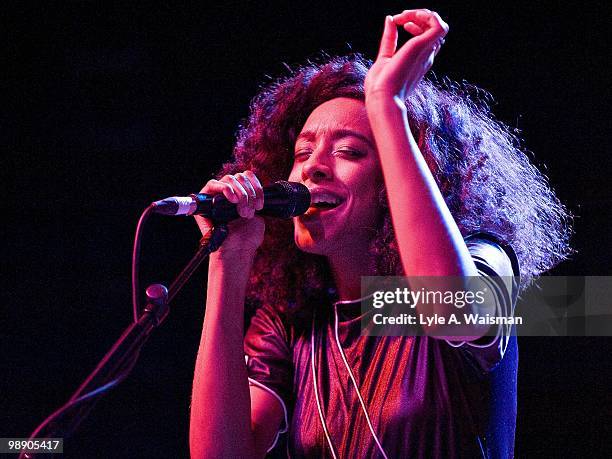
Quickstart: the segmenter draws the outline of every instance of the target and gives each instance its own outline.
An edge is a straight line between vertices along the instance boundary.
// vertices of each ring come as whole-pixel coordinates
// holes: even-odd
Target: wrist
[[[370,88],[365,91],[365,97],[366,101],[375,101],[373,102],[382,101],[387,101],[392,100],[396,97],[401,97],[402,92],[399,88],[378,87],[374,88]]]
[[[396,97],[390,97],[388,98],[379,98],[369,100],[366,104],[366,111],[368,119],[374,135],[377,140],[379,135],[387,136],[389,132],[394,132],[403,126],[408,127],[408,114],[407,109],[403,101]],[[391,127],[392,131],[388,131]]]
[[[407,108],[404,99],[399,95],[392,92],[382,91],[377,92],[366,95],[365,103],[367,112],[370,117],[374,116],[375,117],[383,114],[396,113],[407,114]]]
[[[221,303],[232,303],[232,298],[235,299],[234,303],[243,303],[245,291],[253,265],[254,256],[248,256],[244,254],[239,255],[233,252],[229,253],[223,253],[215,252],[211,254],[209,261],[208,278],[209,301],[214,292],[222,292],[223,301]]]
[[[240,266],[246,266],[251,267],[255,257],[256,249],[244,249],[240,250],[236,249],[226,249],[220,248],[220,249],[210,254],[210,260],[212,261],[219,262],[225,265]]]

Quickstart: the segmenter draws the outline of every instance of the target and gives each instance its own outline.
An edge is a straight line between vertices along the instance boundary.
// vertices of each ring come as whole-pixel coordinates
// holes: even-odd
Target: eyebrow
[[[362,134],[358,132],[348,129],[339,129],[331,131],[331,135],[334,140],[335,139],[346,137],[354,137],[359,139],[368,145],[371,149],[375,150],[375,147],[372,143],[369,138]],[[316,134],[312,131],[304,131],[297,136],[296,143],[301,140],[312,141],[316,139]]]

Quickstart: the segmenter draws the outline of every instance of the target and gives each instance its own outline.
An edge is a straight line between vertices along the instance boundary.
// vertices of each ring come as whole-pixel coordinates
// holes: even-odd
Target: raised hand
[[[403,100],[410,94],[433,64],[434,58],[440,49],[449,28],[436,12],[425,9],[406,10],[399,14],[385,17],[385,24],[378,55],[375,62],[368,72],[365,83],[366,102],[375,97],[398,97]],[[414,36],[397,50],[398,32],[397,27],[402,27]]]

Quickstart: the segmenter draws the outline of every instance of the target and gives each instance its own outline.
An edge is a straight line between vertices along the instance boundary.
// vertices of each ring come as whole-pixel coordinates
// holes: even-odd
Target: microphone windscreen
[[[276,181],[273,187],[280,193],[277,194],[268,190],[265,191],[264,205],[265,209],[273,211],[275,217],[286,218],[294,217],[305,213],[310,206],[311,200],[310,192],[306,186],[300,183],[284,181]],[[280,200],[283,205],[276,205],[276,199]]]

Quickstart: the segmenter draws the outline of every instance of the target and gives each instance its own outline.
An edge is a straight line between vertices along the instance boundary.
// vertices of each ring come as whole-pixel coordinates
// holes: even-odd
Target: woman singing
[[[242,125],[232,161],[201,192],[224,195],[236,204],[242,218],[231,223],[224,245],[210,257],[206,311],[195,371],[189,444],[193,458],[263,457],[285,433],[290,457],[513,457],[516,410],[517,343],[507,330],[490,331],[489,325],[471,324],[458,333],[442,325],[423,328],[424,336],[361,336],[361,276],[430,276],[436,278],[478,276],[495,286],[487,304],[466,306],[490,311],[496,304],[511,315],[518,293],[533,277],[553,267],[568,255],[568,215],[543,178],[521,150],[519,142],[465,86],[439,84],[423,79],[443,43],[449,28],[437,13],[421,8],[386,17],[378,55],[373,65],[358,55],[333,58],[304,66],[265,88],[252,102],[249,119]],[[262,185],[279,180],[299,182],[309,188],[313,202],[305,214],[288,221],[267,220],[254,214],[263,206]],[[245,304],[258,308],[245,334]],[[435,312],[442,317],[452,314],[455,305],[435,304]],[[398,27],[414,35],[402,47],[397,47]],[[208,233],[210,222],[197,216],[201,230]]]

